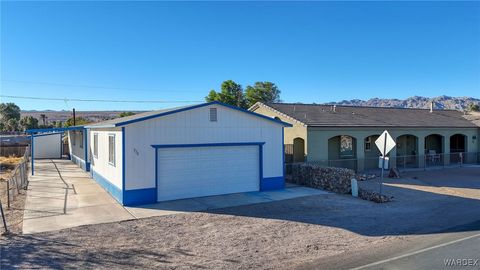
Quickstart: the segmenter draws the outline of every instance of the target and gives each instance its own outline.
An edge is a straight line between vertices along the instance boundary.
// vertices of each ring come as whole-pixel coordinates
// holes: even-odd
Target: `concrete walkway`
[[[83,171],[76,165],[69,160],[35,160],[35,175],[29,177],[29,184],[26,199],[23,224],[23,234],[63,229],[82,225],[112,222],[130,219],[135,219],[132,215],[116,201],[100,186],[95,181],[91,179],[89,174]]]
[[[83,225],[116,222],[125,220],[192,212],[201,212],[214,209],[269,202],[308,196],[327,194],[327,192],[315,189],[297,186],[290,186],[282,190],[262,192],[251,192],[178,200],[134,207],[123,207],[115,200],[85,172],[69,160],[35,160],[35,176],[30,176],[25,207],[23,225],[23,234],[57,230]]]

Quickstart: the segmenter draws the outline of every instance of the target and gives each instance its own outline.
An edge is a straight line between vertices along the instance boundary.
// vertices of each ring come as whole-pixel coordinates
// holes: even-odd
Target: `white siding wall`
[[[150,145],[155,144],[189,144],[235,142],[265,142],[263,149],[263,178],[283,176],[282,155],[283,157],[282,126],[261,118],[219,105],[212,105],[148,120],[135,123],[126,126],[126,182],[126,190],[155,187],[155,150]],[[218,122],[209,122],[209,110],[212,106],[218,109]]]
[[[122,189],[122,132],[120,128],[108,130],[106,129],[93,129],[89,130],[89,157],[91,163],[90,168],[117,187]],[[108,137],[111,133],[115,135],[115,166],[109,164],[108,159]],[[94,134],[98,134],[98,154],[96,158],[93,154],[94,152],[94,141],[93,143]]]
[[[61,140],[61,134],[54,134],[50,135],[43,135],[34,137],[34,158],[61,158],[61,149],[62,145]]]
[[[84,154],[85,156],[84,149],[84,142],[80,143],[81,137],[80,133],[83,133],[83,130],[76,130],[74,131],[68,131],[68,135],[69,145],[70,155],[73,155],[83,160],[84,160]],[[82,148],[79,146],[83,145],[83,147]],[[75,145],[73,142],[75,139]]]

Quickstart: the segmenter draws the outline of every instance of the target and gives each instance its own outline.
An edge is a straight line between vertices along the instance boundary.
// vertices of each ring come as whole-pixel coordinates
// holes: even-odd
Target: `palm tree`
[[[43,126],[46,126],[46,122],[47,116],[45,114],[41,114],[40,116],[42,120],[43,124]]]

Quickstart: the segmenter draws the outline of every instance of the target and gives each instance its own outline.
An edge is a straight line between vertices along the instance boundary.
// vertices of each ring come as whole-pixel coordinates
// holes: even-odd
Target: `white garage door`
[[[158,201],[162,201],[205,196],[242,192],[255,191],[259,190],[259,146],[229,146],[227,147],[200,147],[178,148],[170,148],[158,149],[158,180]]]

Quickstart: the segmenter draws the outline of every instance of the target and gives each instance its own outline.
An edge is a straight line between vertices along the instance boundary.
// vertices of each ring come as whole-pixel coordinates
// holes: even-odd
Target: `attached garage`
[[[218,102],[211,102],[203,104],[151,112],[111,120],[84,127],[88,130],[88,156],[92,177],[119,201],[124,205],[135,205],[189,198],[234,193],[280,189],[284,187],[284,169],[283,128],[290,125],[278,120]]]
[[[243,192],[256,191],[260,191],[260,179],[261,175],[259,162],[260,158],[260,148],[262,143],[241,145],[237,144],[219,145],[212,144],[196,145],[192,146],[188,145],[175,147],[163,146],[156,146],[158,159],[157,162],[157,200],[160,201],[234,193]]]

